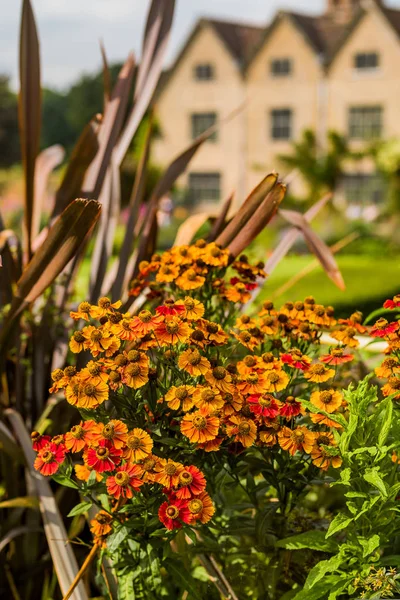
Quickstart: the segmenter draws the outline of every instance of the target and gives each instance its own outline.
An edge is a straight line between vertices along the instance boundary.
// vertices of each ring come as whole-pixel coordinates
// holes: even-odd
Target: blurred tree
[[[361,158],[365,154],[351,152],[345,137],[333,131],[328,132],[327,148],[323,150],[318,146],[315,134],[312,130],[307,129],[303,133],[300,141],[293,143],[292,153],[279,156],[279,160],[287,167],[298,170],[302,176],[307,189],[306,197],[300,200],[311,204],[320,199],[323,194],[336,189],[344,173],[343,167],[346,160]]]
[[[9,84],[9,77],[5,75],[0,75],[0,168],[8,167],[20,160],[19,138],[18,131],[18,120],[17,97],[11,90]]]
[[[45,148],[55,144],[60,144],[68,150],[71,148],[76,140],[77,133],[71,125],[67,117],[68,107],[68,95],[48,88],[44,88],[42,99],[42,121],[41,144],[41,148]]]

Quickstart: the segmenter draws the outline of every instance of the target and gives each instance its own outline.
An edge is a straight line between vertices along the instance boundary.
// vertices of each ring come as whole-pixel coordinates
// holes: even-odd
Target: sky
[[[104,42],[109,62],[123,61],[131,50],[140,55],[141,37],[150,0],[31,0],[37,23],[41,47],[42,85],[64,90],[83,73],[89,73],[101,68],[99,40]],[[278,9],[288,9],[316,14],[323,10],[326,0],[177,0],[174,22],[166,64],[171,63],[178,50],[188,35],[197,19],[204,16],[243,21],[262,26],[271,20]],[[19,24],[22,0],[0,0],[1,11],[0,36],[0,74],[10,75],[14,90],[18,88],[18,46]],[[387,4],[400,7],[400,0],[393,0]]]

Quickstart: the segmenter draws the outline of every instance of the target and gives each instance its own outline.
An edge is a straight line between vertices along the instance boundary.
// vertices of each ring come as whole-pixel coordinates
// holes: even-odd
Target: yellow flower
[[[275,370],[270,370],[264,374],[266,379],[265,391],[271,393],[280,391],[286,388],[289,382],[289,378],[287,374],[282,370],[279,369]]]
[[[316,391],[312,393],[310,399],[311,403],[318,408],[322,409],[326,412],[331,413],[335,412],[342,404],[343,399],[341,393],[332,389],[321,391]]]
[[[224,406],[224,401],[219,390],[204,386],[198,386],[194,388],[193,399],[194,403],[198,408],[202,408],[204,406],[209,408],[211,412],[218,410]]]
[[[93,383],[82,383],[79,389],[78,399],[75,405],[80,408],[91,409],[96,408],[106,400],[108,399],[109,393],[109,389],[106,383],[100,381],[94,385]]]
[[[305,378],[312,382],[319,383],[325,382],[332,378],[335,374],[335,370],[327,368],[324,364],[318,363],[311,366],[304,374]]]
[[[84,347],[90,351],[95,358],[101,353],[105,352],[107,356],[107,351],[115,348],[111,354],[117,350],[120,344],[120,341],[112,335],[111,331],[100,328],[97,328],[93,326],[87,326],[81,331],[85,338]]]
[[[128,435],[126,439],[126,446],[123,450],[123,458],[129,462],[134,462],[145,459],[151,454],[153,446],[153,441],[149,435],[142,429],[138,428],[134,428]]]
[[[156,281],[162,283],[169,283],[174,281],[179,275],[179,269],[176,265],[167,264],[161,266],[156,276]]]
[[[194,386],[183,385],[178,387],[172,386],[168,391],[164,398],[165,402],[167,402],[169,408],[173,410],[177,410],[182,407],[182,410],[186,412],[192,408],[194,403],[193,394],[195,390]]]
[[[177,316],[166,316],[164,321],[157,326],[154,330],[154,335],[156,336],[158,343],[162,346],[180,343],[184,343],[193,331],[188,324],[184,322]]]
[[[228,249],[223,249],[213,242],[206,246],[201,256],[202,260],[208,265],[218,267],[225,267],[228,265],[229,253]]]
[[[138,363],[130,363],[122,369],[121,377],[124,384],[134,389],[137,389],[145,385],[148,381],[148,366],[142,366]]]
[[[253,445],[256,439],[257,435],[257,428],[255,424],[252,420],[239,415],[231,416],[227,425],[227,432],[228,436],[234,436],[234,441],[239,442],[245,447],[249,447]]]
[[[85,346],[86,338],[81,331],[77,331],[75,332],[74,332],[70,340],[69,345],[70,350],[74,353],[79,353],[84,350]]]
[[[181,289],[186,291],[196,289],[200,287],[204,284],[205,280],[203,276],[198,275],[194,269],[190,268],[183,273],[177,278],[175,282],[177,286]]]
[[[184,317],[189,320],[196,320],[203,317],[205,310],[204,305],[200,301],[190,297],[186,296],[183,301],[183,304],[185,308]]]
[[[182,353],[179,357],[178,362],[178,367],[188,372],[190,375],[195,376],[205,375],[210,369],[210,364],[207,358],[201,355],[197,349],[188,349]]]

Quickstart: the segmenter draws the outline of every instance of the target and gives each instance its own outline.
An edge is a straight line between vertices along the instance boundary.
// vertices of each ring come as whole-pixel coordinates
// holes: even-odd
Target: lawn
[[[400,257],[372,257],[357,255],[349,255],[337,256],[337,260],[347,287],[344,291],[339,290],[325,274],[320,266],[316,268],[283,294],[277,294],[278,290],[297,273],[314,259],[309,256],[297,256],[293,255],[285,258],[266,281],[264,288],[257,298],[257,303],[270,298],[278,305],[290,300],[299,300],[309,295],[313,295],[320,304],[334,305],[340,315],[359,307],[365,313],[377,307],[386,298],[391,296],[400,291]]]

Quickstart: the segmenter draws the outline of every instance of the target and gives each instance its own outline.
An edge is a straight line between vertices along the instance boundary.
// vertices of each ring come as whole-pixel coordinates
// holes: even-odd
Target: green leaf
[[[168,558],[163,561],[163,565],[166,569],[169,574],[179,583],[183,590],[187,591],[195,600],[204,600],[198,589],[198,585],[192,576],[184,567],[182,563],[175,560],[171,558]]]
[[[358,538],[358,540],[360,544],[363,548],[363,558],[365,558],[374,552],[380,545],[380,540],[379,536],[375,534],[376,535],[374,535],[368,539],[362,538]]]
[[[75,506],[67,515],[67,517],[71,517],[82,514],[88,511],[92,506],[92,502],[82,502]]]
[[[327,560],[321,561],[314,566],[309,573],[305,583],[304,588],[308,590],[312,588],[316,584],[328,573],[334,572],[339,568],[343,561],[343,557],[340,553]]]
[[[316,414],[321,414],[334,421],[341,425],[345,430],[348,426],[348,423],[342,415],[338,414],[332,414],[317,408],[309,401],[303,399],[299,399],[302,405],[304,405],[311,413]]]
[[[365,481],[366,481],[378,489],[382,495],[382,496],[387,497],[388,494],[383,480],[382,479],[378,471],[378,469],[372,469],[364,473],[364,477]]]
[[[393,315],[399,312],[400,312],[399,309],[395,308],[396,309],[390,309],[382,308],[374,311],[370,313],[367,317],[364,322],[364,325],[366,325],[371,322],[371,321],[384,315],[390,314]]]
[[[126,526],[122,526],[113,533],[107,538],[107,547],[110,553],[112,553],[116,551],[121,543],[124,541],[129,534],[129,530]]]
[[[330,524],[326,537],[327,538],[342,530],[348,526],[353,520],[353,518],[348,516],[343,513],[338,513],[335,517]]]
[[[292,600],[319,600],[323,598],[326,598],[326,594],[331,590],[331,583],[327,582],[321,582],[313,587],[312,589],[304,589],[299,592]]]
[[[325,536],[326,532],[322,531],[314,530],[285,538],[278,541],[275,546],[279,548],[285,548],[290,550],[294,550],[306,548],[319,551],[329,552],[333,552],[337,551],[337,543],[333,540],[327,540]]]
[[[74,481],[67,477],[63,475],[53,475],[52,478],[53,480],[63,486],[75,489],[80,489],[79,487]]]
[[[97,474],[95,470],[93,469],[90,473],[89,477],[87,481],[87,487],[90,488],[97,484],[97,477],[96,479]]]
[[[98,500],[99,500],[102,506],[106,511],[111,512],[111,506],[110,508],[109,497],[108,498],[107,494],[99,494],[98,496]]]
[[[377,430],[379,431],[378,442],[378,446],[380,447],[384,446],[388,436],[392,423],[393,407],[393,403],[391,399],[387,398],[380,404],[381,410],[379,417],[382,415],[382,419],[380,417],[377,421]]]

